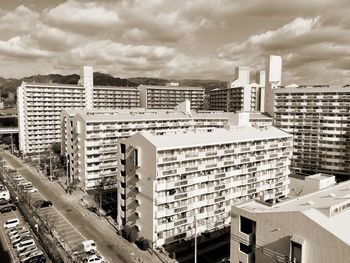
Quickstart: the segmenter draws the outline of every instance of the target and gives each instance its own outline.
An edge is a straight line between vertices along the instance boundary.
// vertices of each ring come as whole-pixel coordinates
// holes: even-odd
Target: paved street
[[[136,249],[134,245],[129,243],[125,240],[116,234],[115,229],[104,219],[100,219],[95,215],[90,213],[85,209],[81,207],[69,197],[61,187],[55,182],[51,182],[37,173],[17,158],[9,154],[8,152],[0,151],[0,155],[10,163],[18,172],[35,186],[45,198],[52,201],[56,209],[87,239],[93,239],[97,244],[97,248],[108,261],[117,263],[124,262],[148,262],[152,263],[161,262],[158,258],[146,252]],[[58,227],[63,228],[68,226],[67,222],[58,222]],[[70,232],[67,228],[65,237],[69,239]],[[74,243],[80,242],[79,240],[74,238],[69,242]]]

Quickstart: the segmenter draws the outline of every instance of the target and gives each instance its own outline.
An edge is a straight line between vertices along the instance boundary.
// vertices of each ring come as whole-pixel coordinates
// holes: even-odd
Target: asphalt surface
[[[109,234],[117,235],[114,233],[106,233],[106,231],[88,217],[79,212],[77,208],[62,198],[63,193],[56,188],[50,186],[52,183],[45,180],[24,164],[16,158],[3,151],[0,151],[0,156],[4,157],[19,173],[34,185],[45,198],[52,201],[56,209],[87,239],[91,239],[95,241],[98,249],[105,258],[110,262],[121,263],[129,263],[135,262],[128,253],[113,240]]]

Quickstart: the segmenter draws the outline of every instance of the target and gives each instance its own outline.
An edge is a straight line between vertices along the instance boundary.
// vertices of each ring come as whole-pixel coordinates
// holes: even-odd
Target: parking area
[[[41,254],[43,258],[45,258],[44,254],[35,236],[32,232],[29,226],[28,226],[19,212],[20,211],[7,212],[9,213],[0,214],[0,234],[1,242],[5,250],[9,253],[11,257],[13,262],[26,262],[25,260],[35,256],[40,256]],[[4,229],[4,223],[15,218],[19,220],[19,225],[15,227]],[[20,248],[14,247],[20,244],[25,245]],[[46,259],[41,259],[43,260],[39,262],[46,262]]]

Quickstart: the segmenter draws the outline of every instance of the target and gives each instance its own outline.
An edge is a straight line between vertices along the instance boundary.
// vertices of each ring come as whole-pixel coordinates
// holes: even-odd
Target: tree
[[[106,191],[107,190],[115,187],[117,182],[116,178],[114,177],[103,177],[95,188],[94,190],[95,192],[95,199],[98,204],[98,209],[100,217],[101,215],[102,205],[103,199],[103,195]]]
[[[48,233],[52,236],[53,236],[53,232],[55,231],[57,225],[57,221],[55,219],[53,215],[43,213],[40,217],[40,218],[44,225],[47,232]]]
[[[145,251],[149,249],[150,248],[150,244],[149,240],[145,239],[143,238],[145,237],[140,237],[139,240],[138,239],[135,243],[140,249]]]

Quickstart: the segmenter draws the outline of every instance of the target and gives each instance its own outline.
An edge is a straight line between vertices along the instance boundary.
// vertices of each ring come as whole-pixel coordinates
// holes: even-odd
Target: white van
[[[18,226],[19,224],[20,223],[18,218],[15,218],[7,220],[4,224],[4,229],[8,229]]]
[[[96,244],[94,240],[86,240],[88,241],[83,241],[82,243],[84,251],[87,252],[91,252],[96,251]]]
[[[15,247],[17,251],[17,252],[21,252],[23,250],[27,247],[34,245],[35,243],[33,239],[28,239],[30,240],[26,240],[22,241],[15,246]]]

